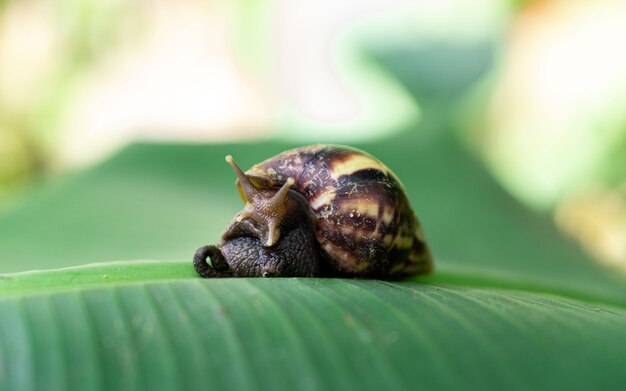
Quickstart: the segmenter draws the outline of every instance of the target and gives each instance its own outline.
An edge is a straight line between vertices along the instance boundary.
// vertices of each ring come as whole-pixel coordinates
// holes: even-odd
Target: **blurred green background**
[[[450,0],[309,2],[305,1],[46,1],[0,1],[0,273],[124,259],[187,260],[198,245],[212,242],[241,205],[223,156],[231,152],[246,167],[290,147],[315,142],[343,143],[362,147],[387,163],[404,182],[433,247],[440,270],[528,275],[545,268],[552,277],[566,269],[574,277],[564,285],[586,284],[586,280],[615,281],[626,269],[626,56],[626,4],[621,0],[573,1]]]

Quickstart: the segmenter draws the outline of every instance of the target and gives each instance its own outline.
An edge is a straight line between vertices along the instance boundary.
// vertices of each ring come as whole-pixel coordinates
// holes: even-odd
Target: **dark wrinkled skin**
[[[280,228],[281,236],[277,243],[270,247],[264,246],[267,236],[267,229],[249,218],[239,222],[233,221],[223,234],[222,243],[218,246],[204,246],[198,249],[194,258],[194,267],[201,276],[206,278],[227,277],[315,277],[320,276],[320,254],[314,234],[313,225],[310,217],[302,203],[298,200],[299,207],[292,208],[289,216],[282,221]],[[206,261],[208,256],[211,260],[211,266]]]
[[[222,248],[222,253],[228,261],[230,267],[238,277],[274,277],[289,276],[312,277],[319,275],[319,262],[314,253],[308,250],[314,246],[314,237],[308,232],[302,229],[295,229],[290,231],[273,247],[264,247],[259,239],[248,237],[240,237],[227,241]]]

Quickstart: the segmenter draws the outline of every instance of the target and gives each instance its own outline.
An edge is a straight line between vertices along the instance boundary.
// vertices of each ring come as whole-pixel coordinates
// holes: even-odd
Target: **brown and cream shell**
[[[316,236],[322,254],[332,271],[340,274],[370,276],[397,276],[431,272],[432,260],[420,225],[411,207],[403,186],[398,178],[382,163],[365,152],[353,148],[333,145],[315,145],[289,150],[253,166],[246,174],[258,188],[280,188],[288,178],[294,178],[295,182],[291,188],[301,194],[307,201],[315,218]]]

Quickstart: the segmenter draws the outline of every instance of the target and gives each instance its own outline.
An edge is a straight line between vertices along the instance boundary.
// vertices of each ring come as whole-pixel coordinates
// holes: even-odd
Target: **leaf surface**
[[[89,281],[90,270],[77,277],[78,269],[53,272],[60,281],[74,277],[75,287],[63,289],[33,274],[14,276],[48,285],[37,292],[6,289],[7,278],[3,279],[0,303],[0,389],[207,389],[347,389],[412,388],[418,386],[431,389],[468,388],[584,388],[602,386],[615,389],[626,383],[623,363],[626,358],[626,310],[613,307],[600,307],[550,295],[485,288],[468,288],[439,284],[330,279],[189,279],[182,268],[167,281],[159,272],[142,276],[136,268],[133,282],[119,278],[110,269],[111,281]],[[143,264],[151,267],[178,270],[176,264]]]

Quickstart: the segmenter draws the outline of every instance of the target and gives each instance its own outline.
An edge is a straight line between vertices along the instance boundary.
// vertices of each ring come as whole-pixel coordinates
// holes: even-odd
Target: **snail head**
[[[235,162],[231,155],[227,155],[226,160],[233,168],[237,176],[245,197],[246,204],[244,208],[235,218],[235,223],[240,223],[246,219],[252,220],[256,226],[261,226],[258,234],[265,247],[272,247],[277,243],[281,235],[281,227],[287,222],[296,214],[299,207],[297,203],[289,194],[290,187],[296,182],[293,178],[288,178],[282,186],[278,189],[260,189],[255,186]]]

